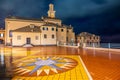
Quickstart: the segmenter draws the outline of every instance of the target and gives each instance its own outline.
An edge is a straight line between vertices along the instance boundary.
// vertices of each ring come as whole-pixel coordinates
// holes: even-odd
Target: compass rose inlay
[[[60,73],[65,72],[72,69],[78,65],[76,64],[78,64],[76,60],[73,59],[68,57],[63,57],[55,56],[53,57],[45,56],[43,57],[30,57],[23,60],[20,60],[14,63],[14,66],[16,66],[16,69],[14,71],[16,75],[23,76],[43,76],[56,74]]]

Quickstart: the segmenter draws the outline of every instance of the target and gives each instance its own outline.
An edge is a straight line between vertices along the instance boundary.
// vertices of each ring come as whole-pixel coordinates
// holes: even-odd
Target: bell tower
[[[55,18],[55,12],[57,11],[54,11],[54,5],[53,4],[49,4],[48,17],[53,18]]]

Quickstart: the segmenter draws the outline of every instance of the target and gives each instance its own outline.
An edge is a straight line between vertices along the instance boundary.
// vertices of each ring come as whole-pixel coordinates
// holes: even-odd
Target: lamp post
[[[112,44],[108,43],[108,47],[110,50],[111,46],[111,45]]]
[[[111,55],[110,51],[111,45],[112,44],[108,43],[108,49],[109,55],[109,59],[111,59]]]
[[[71,44],[73,47],[74,43],[74,39],[71,39]]]

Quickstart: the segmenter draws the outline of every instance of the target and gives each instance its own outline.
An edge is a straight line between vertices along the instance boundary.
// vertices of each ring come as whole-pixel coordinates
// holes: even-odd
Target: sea
[[[100,43],[100,47],[105,48],[109,48],[116,49],[120,49],[120,43]]]

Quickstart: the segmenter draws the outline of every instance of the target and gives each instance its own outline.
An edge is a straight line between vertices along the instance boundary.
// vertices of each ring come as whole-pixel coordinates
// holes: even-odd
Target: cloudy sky
[[[103,42],[120,42],[120,0],[0,0],[0,27],[4,27],[4,20],[6,16],[18,16],[34,18],[39,18],[42,16],[47,16],[48,5],[49,3],[53,3],[55,5],[56,15],[58,18],[62,19],[64,24],[68,24],[69,25],[71,24],[74,28],[74,30],[76,33],[77,34],[84,31],[96,34],[101,36]]]

